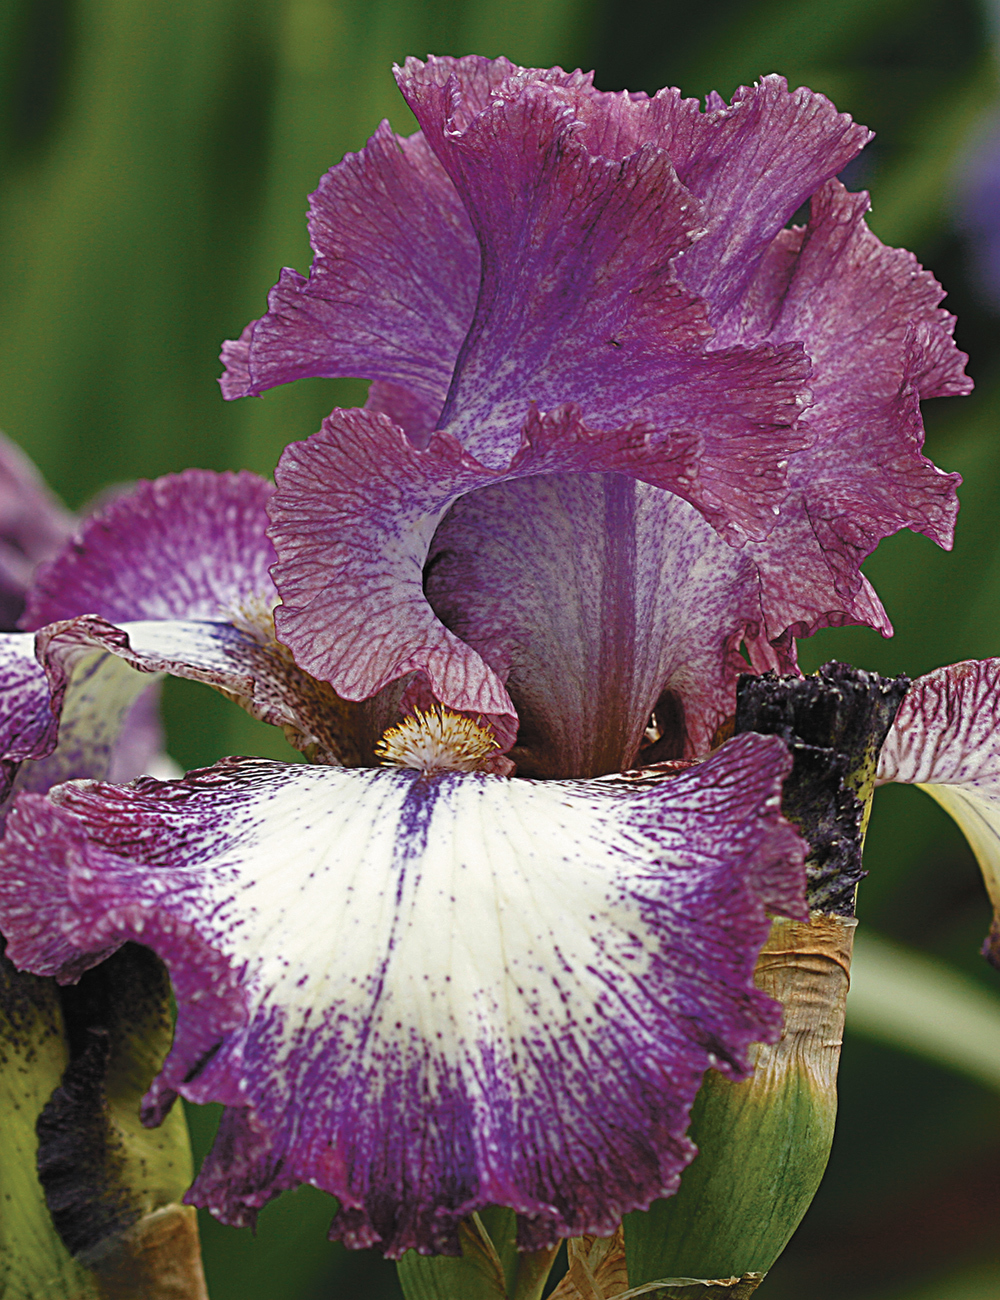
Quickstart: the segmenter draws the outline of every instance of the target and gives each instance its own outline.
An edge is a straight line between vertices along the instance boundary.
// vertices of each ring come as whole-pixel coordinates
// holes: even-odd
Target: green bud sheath
[[[736,1084],[710,1071],[693,1108],[691,1133],[700,1153],[684,1174],[678,1195],[626,1218],[626,1249],[630,1287],[668,1277],[741,1278],[756,1273],[762,1277],[784,1248],[814,1196],[827,1164],[836,1114],[836,1079],[843,1029],[854,920],[821,914],[806,923],[777,919],[757,966],[756,985],[786,1006],[782,1038],[777,1044],[756,1046],[754,1076]],[[703,1300],[717,1288],[670,1288],[670,1300]],[[745,1293],[757,1283],[748,1280],[740,1285]]]

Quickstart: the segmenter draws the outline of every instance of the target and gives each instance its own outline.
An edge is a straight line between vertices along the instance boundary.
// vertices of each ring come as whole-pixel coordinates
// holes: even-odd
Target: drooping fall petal
[[[166,786],[147,780],[129,788],[76,784],[20,800],[0,853],[0,919],[28,967],[48,960],[31,904],[36,881],[62,873],[62,885],[40,884],[48,900],[62,889],[61,933],[85,956],[132,937],[156,950],[171,968],[180,1014],[177,1038],[149,1104],[153,1119],[175,1093],[232,1107],[192,1195],[229,1222],[248,1222],[276,1190],[311,1180],[340,1198],[334,1231],[353,1246],[454,1251],[460,1217],[489,1202],[510,1205],[529,1216],[521,1244],[532,1247],[583,1232],[609,1232],[625,1210],[670,1192],[693,1152],[683,1135],[691,1102],[707,1065],[741,1077],[748,1045],[778,1032],[779,1009],[752,990],[753,963],[769,928],[768,909],[803,915],[802,846],[780,815],[780,786],[789,761],[779,740],[745,735],[688,773],[660,781],[532,782],[477,775],[341,770],[236,759]]]

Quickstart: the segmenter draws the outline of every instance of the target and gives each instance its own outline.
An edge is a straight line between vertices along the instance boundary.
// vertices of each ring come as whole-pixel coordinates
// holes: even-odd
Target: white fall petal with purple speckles
[[[233,1108],[191,1196],[229,1222],[251,1222],[256,1209],[285,1186],[311,1181],[341,1199],[334,1232],[352,1245],[454,1250],[459,1219],[482,1204],[508,1204],[524,1215],[522,1246],[613,1227],[625,1212],[671,1191],[694,1149],[684,1135],[691,1103],[706,1067],[742,1076],[749,1044],[777,1032],[780,1009],[753,989],[753,963],[769,929],[768,910],[803,914],[802,844],[780,815],[780,787],[790,759],[779,739],[744,735],[686,773],[660,780],[514,781],[486,774],[287,765],[249,759],[231,760],[175,783],[140,782],[129,788],[79,782],[19,802],[0,850],[0,919],[22,966],[48,961],[32,889],[65,899],[57,923],[82,963],[126,939],[139,939],[169,965],[180,1011],[176,1041],[149,1103],[154,1120],[174,1092]]]

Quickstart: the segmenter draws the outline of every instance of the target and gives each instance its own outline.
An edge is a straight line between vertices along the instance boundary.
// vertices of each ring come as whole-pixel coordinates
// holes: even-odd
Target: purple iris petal
[[[596,92],[588,76],[471,58],[408,61],[398,79],[424,133],[393,145],[386,131],[323,179],[310,225],[316,257],[309,280],[286,271],[267,313],[230,350],[230,397],[309,374],[357,374],[374,379],[368,409],[398,426],[336,411],[317,438],[286,456],[273,506],[279,633],[305,668],[354,699],[417,671],[444,704],[514,723],[514,707],[526,707],[521,761],[542,732],[561,750],[531,760],[529,771],[593,772],[631,762],[652,701],[670,690],[686,719],[678,753],[699,749],[732,704],[733,648],[742,635],[753,666],[794,667],[793,637],[832,623],[863,622],[889,633],[888,619],[858,566],[884,535],[909,526],[950,545],[957,476],[941,474],[921,454],[920,398],[969,390],[936,282],[908,254],[883,247],[864,226],[865,196],[848,195],[833,178],[870,137],[824,98],[772,76],[704,109],[672,90],[650,97]],[[631,530],[633,554],[653,568],[631,580],[615,568],[620,547],[561,505],[537,530],[560,554],[538,553],[518,512],[529,498],[553,499],[548,487],[497,488],[498,476],[622,474],[671,494]],[[553,699],[553,668],[540,654],[561,628],[574,628],[567,659],[579,662],[595,643],[580,614],[611,598],[617,644],[601,629],[603,663],[629,674],[613,702],[581,671]],[[690,577],[685,558],[669,573],[655,519],[693,530],[682,554],[701,553],[710,569],[699,650],[692,602],[645,599],[659,583],[678,593]],[[547,418],[564,431],[566,456],[529,465],[522,446]],[[643,454],[602,462],[576,455],[582,436],[596,454],[633,435]],[[736,549],[713,551],[694,512],[677,508],[676,497],[690,503]],[[809,227],[786,229],[791,214],[811,198]],[[433,530],[442,572],[423,571]],[[687,674],[676,675],[681,644],[693,655]],[[551,488],[559,499],[586,493],[566,483]],[[574,708],[555,740],[556,707]],[[402,436],[428,460],[408,459]],[[433,425],[456,443],[432,442]],[[329,448],[351,446],[334,465]]]
[[[790,760],[780,740],[746,735],[680,776],[655,782],[528,782],[486,776],[288,766],[236,759],[165,786],[147,779],[130,788],[76,784],[20,800],[0,855],[0,916],[22,963],[44,961],[30,908],[34,885],[58,864],[64,873],[62,931],[84,957],[130,937],[150,945],[170,966],[180,1010],[179,1034],[149,1105],[154,1119],[173,1092],[239,1107],[191,1195],[230,1222],[252,1222],[256,1208],[293,1181],[312,1181],[341,1199],[334,1231],[350,1244],[455,1251],[458,1219],[486,1203],[508,1204],[529,1216],[521,1245],[538,1247],[563,1235],[611,1231],[624,1212],[674,1190],[693,1149],[684,1135],[691,1101],[709,1064],[738,1079],[747,1072],[747,1046],[778,1033],[781,1010],[753,989],[753,963],[769,929],[767,910],[803,915],[802,843],[780,816],[780,788]]]
[[[229,398],[255,393],[305,375],[359,375],[400,385],[419,398],[426,411],[422,421],[430,431],[446,396],[455,358],[471,321],[479,275],[479,253],[464,209],[445,173],[422,137],[399,140],[384,123],[363,150],[326,175],[310,205],[310,233],[314,248],[321,250],[308,281],[287,269],[270,296],[268,316],[248,327],[242,340],[225,346],[227,376],[222,389]]]
[[[275,554],[265,535],[265,508],[274,486],[248,471],[226,474],[191,468],[183,473],[141,483],[83,522],[73,543],[40,571],[30,594],[22,625],[30,629],[83,614],[94,614],[113,622],[163,618],[227,621],[249,600],[270,605],[277,598],[268,572]]]
[[[590,776],[629,767],[636,761],[650,715],[656,712],[655,760],[708,753],[717,728],[732,712],[735,681],[748,665],[738,652],[739,641],[758,632],[761,618],[753,565],[744,553],[725,544],[693,508],[676,497],[622,475],[561,474],[507,483],[466,495],[448,513],[434,536],[425,577],[426,597],[440,619],[501,675],[516,707],[520,727],[511,757],[526,776]]]
[[[731,337],[804,338],[814,364],[813,403],[802,419],[811,436],[810,446],[789,461],[790,495],[767,542],[747,545],[761,576],[768,638],[777,641],[787,630],[800,637],[830,623],[859,622],[892,632],[884,612],[858,567],[884,536],[908,526],[949,548],[957,506],[958,475],[941,473],[921,452],[923,436],[919,399],[968,392],[972,385],[963,372],[964,358],[951,341],[954,319],[938,308],[943,290],[908,252],[883,247],[864,224],[868,196],[851,194],[832,181],[813,197],[808,226],[781,234],[748,290],[746,317]]]

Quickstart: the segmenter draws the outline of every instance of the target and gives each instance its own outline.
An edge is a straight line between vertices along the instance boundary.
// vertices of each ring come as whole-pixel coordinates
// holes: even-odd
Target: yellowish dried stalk
[[[113,1239],[98,1254],[87,1261],[97,1281],[101,1300],[209,1300],[201,1259],[196,1210],[189,1206],[171,1204],[146,1215],[130,1228]]]

